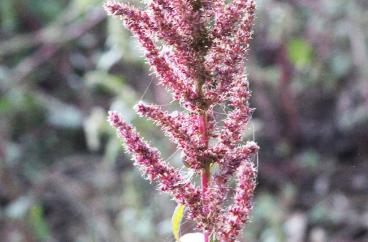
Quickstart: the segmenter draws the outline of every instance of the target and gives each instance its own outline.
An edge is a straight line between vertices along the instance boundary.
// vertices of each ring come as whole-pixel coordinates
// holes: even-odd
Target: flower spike
[[[251,159],[260,147],[252,141],[243,144],[242,133],[251,117],[253,109],[248,106],[251,93],[244,66],[249,43],[252,36],[252,27],[255,9],[255,0],[233,0],[229,2],[224,0],[149,0],[146,10],[141,10],[129,5],[112,1],[105,2],[105,9],[111,15],[120,16],[126,26],[139,41],[145,51],[147,61],[154,71],[160,83],[172,92],[174,100],[178,100],[182,107],[182,111],[166,112],[157,105],[149,105],[139,102],[135,108],[139,115],[149,119],[158,125],[183,154],[183,164],[200,177],[201,186],[184,178],[178,169],[161,160],[158,150],[149,146],[116,112],[109,112],[109,121],[125,144],[126,149],[133,157],[136,165],[143,173],[147,179],[157,183],[159,190],[169,193],[176,202],[186,207],[186,217],[194,221],[198,229],[202,231],[204,242],[209,242],[210,235],[222,242],[236,242],[242,226],[249,219],[257,173]],[[226,107],[227,113],[221,120],[214,111],[217,106]],[[236,175],[235,195],[231,198],[228,197],[231,192],[229,179]]]

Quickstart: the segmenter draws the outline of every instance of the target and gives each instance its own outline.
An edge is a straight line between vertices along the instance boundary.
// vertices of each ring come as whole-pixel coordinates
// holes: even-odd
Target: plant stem
[[[199,119],[199,123],[200,131],[202,135],[202,140],[203,144],[207,147],[208,145],[207,116],[206,112],[204,112],[200,115]],[[201,178],[202,194],[205,195],[209,185],[210,177],[210,164],[208,163],[209,164],[205,164],[204,167],[201,172]],[[208,232],[204,230],[203,232],[204,238],[204,242],[209,242],[209,236]]]
[[[208,188],[210,175],[210,167],[208,164],[205,169],[204,167],[202,170],[201,176],[202,194],[205,194]],[[209,242],[209,235],[207,231],[203,231],[204,238],[204,242]]]

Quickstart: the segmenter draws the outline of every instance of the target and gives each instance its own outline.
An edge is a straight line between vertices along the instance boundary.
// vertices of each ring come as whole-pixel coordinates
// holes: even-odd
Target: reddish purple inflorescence
[[[129,153],[133,155],[135,162],[149,180],[157,182],[160,190],[171,194],[175,201],[186,206],[188,218],[194,221],[203,232],[205,242],[213,235],[219,242],[232,242],[237,241],[241,227],[247,220],[252,206],[251,201],[256,182],[256,170],[250,158],[259,150],[257,144],[252,141],[243,143],[241,135],[251,116],[252,110],[248,104],[250,93],[244,66],[249,41],[252,35],[251,29],[254,17],[255,5],[254,0],[234,0],[229,2],[224,0],[150,0],[145,11],[126,4],[110,1],[104,5],[108,14],[120,16],[126,26],[137,37],[144,49],[148,63],[153,69],[160,83],[171,91],[175,100],[179,101],[184,110],[170,113],[155,105],[148,105],[141,102],[136,105],[137,113],[155,122],[183,153],[183,162],[189,169],[193,169],[201,178],[202,188],[198,187],[190,181],[183,178],[179,170],[161,160],[159,152],[145,143],[131,126],[124,122],[117,112],[109,112],[109,121],[123,140]],[[237,179],[233,199],[228,197],[231,192],[229,181],[234,175]],[[218,107],[223,108],[228,113],[221,119],[215,112]],[[227,200],[232,200],[231,205],[225,205]]]

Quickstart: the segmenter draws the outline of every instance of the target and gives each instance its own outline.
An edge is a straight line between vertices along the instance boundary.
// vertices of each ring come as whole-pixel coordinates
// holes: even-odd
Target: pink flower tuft
[[[145,51],[148,63],[154,71],[160,83],[172,92],[174,100],[178,100],[184,111],[167,112],[157,105],[149,105],[139,102],[135,108],[138,114],[151,120],[161,128],[183,153],[183,164],[201,176],[201,189],[183,178],[179,170],[162,161],[159,152],[144,142],[132,127],[124,122],[116,112],[110,112],[108,120],[125,143],[127,151],[132,154],[136,165],[140,168],[148,180],[157,182],[161,191],[170,193],[175,201],[185,205],[187,209],[187,217],[195,222],[198,228],[203,231],[204,241],[208,242],[210,234],[214,235],[222,242],[236,242],[241,227],[249,217],[256,176],[256,171],[252,162],[252,158],[259,148],[253,141],[243,144],[242,133],[251,116],[252,110],[249,106],[250,91],[244,67],[246,54],[252,34],[251,28],[253,23],[255,8],[255,0],[234,0],[229,2],[224,0],[150,0],[147,10],[141,10],[126,4],[109,1],[103,6],[110,15],[120,16],[126,26],[140,42]],[[229,179],[236,174],[237,178],[234,198],[228,198],[229,190]],[[227,115],[221,120],[214,110],[219,106],[226,107]],[[212,167],[216,167],[217,171],[211,174]],[[227,199],[233,202],[227,207]]]

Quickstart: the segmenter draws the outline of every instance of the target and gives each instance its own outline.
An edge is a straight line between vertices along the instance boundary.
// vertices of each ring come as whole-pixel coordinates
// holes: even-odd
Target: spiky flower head
[[[147,3],[147,9],[143,10],[127,4],[109,0],[104,6],[108,14],[120,16],[126,26],[140,42],[145,51],[147,61],[156,74],[160,84],[167,88],[184,109],[170,113],[155,105],[148,105],[141,102],[136,105],[137,113],[155,122],[184,154],[183,163],[198,174],[202,174],[202,190],[190,181],[184,179],[178,170],[161,159],[158,151],[145,143],[132,127],[123,121],[117,112],[110,112],[108,120],[126,144],[127,151],[132,154],[136,164],[148,179],[157,182],[161,191],[170,193],[177,202],[186,206],[188,211],[187,217],[195,221],[199,229],[206,235],[213,234],[222,242],[232,242],[237,240],[241,226],[249,217],[256,176],[256,170],[250,158],[259,150],[256,142],[242,142],[242,133],[253,111],[247,103],[251,95],[244,67],[247,48],[252,35],[251,27],[253,22],[255,7],[255,0],[233,0],[228,3],[224,0],[152,0]],[[229,178],[236,176],[237,183],[231,205],[225,206],[225,202],[229,193]],[[215,111],[217,107],[223,107],[227,115],[220,121]],[[211,167],[217,167],[215,172],[211,175]]]

